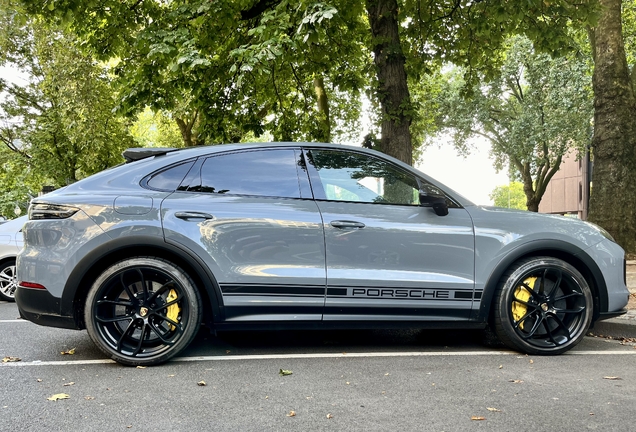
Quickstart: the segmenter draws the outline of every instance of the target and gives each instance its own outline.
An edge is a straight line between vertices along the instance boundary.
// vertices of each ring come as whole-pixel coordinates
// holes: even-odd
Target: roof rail
[[[127,163],[147,158],[153,156],[165,155],[169,152],[175,151],[180,149],[174,148],[129,148],[122,153]]]

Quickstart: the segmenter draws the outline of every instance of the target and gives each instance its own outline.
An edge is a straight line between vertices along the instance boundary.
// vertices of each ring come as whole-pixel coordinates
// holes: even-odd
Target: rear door
[[[314,194],[324,222],[328,289],[323,320],[396,321],[446,320],[468,320],[474,295],[474,238],[472,221],[467,211],[448,198],[449,215],[439,217],[432,208],[419,206],[419,189],[423,188],[434,194],[444,194],[439,189],[388,161],[357,152],[325,149],[311,149],[306,154]]]
[[[162,210],[165,237],[167,241],[183,245],[200,256],[210,268],[218,283],[222,300],[221,310],[226,321],[263,321],[280,320],[313,321],[322,319],[326,284],[324,241],[322,222],[316,203],[312,198],[307,172],[299,149],[287,148],[275,148],[224,153],[199,160],[181,188],[163,201]]]

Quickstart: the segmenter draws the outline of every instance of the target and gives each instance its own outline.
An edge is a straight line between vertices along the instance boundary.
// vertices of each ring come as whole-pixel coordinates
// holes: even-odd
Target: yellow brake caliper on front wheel
[[[177,322],[180,311],[180,306],[176,303],[168,306],[166,315],[171,321]],[[178,296],[175,290],[171,289],[166,299],[166,303],[170,303],[178,298]],[[170,331],[174,331],[176,327],[169,323]]]
[[[511,309],[514,321],[517,322],[525,316],[527,312],[527,306],[517,301],[513,301]],[[531,298],[531,294],[527,287],[523,285],[519,285],[515,290],[514,297],[519,300],[526,302]],[[525,280],[524,284],[534,290],[534,285],[537,279],[536,277],[530,277]],[[519,324],[520,329],[524,329],[525,321]]]

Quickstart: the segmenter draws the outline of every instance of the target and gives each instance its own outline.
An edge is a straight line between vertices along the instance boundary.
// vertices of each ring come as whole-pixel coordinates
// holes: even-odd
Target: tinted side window
[[[147,182],[147,186],[154,189],[172,191],[176,190],[192,166],[195,161],[190,161],[169,168],[152,175]]]
[[[209,193],[251,195],[273,197],[300,198],[300,193],[294,149],[281,149],[279,150],[268,150],[233,153],[210,157],[204,163],[201,170],[201,183],[199,187],[189,189]]]
[[[310,159],[316,169],[324,191],[324,196],[329,200],[392,204],[419,205],[418,183],[414,176],[385,161],[357,153],[326,150],[311,150]]]

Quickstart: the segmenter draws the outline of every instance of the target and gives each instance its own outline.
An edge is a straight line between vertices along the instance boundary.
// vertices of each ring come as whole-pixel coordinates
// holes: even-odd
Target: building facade
[[[582,220],[586,220],[588,215],[591,178],[591,165],[588,154],[578,159],[576,153],[570,153],[564,157],[560,169],[553,177],[547,187],[539,206],[539,213],[545,213],[567,215],[575,216]]]

